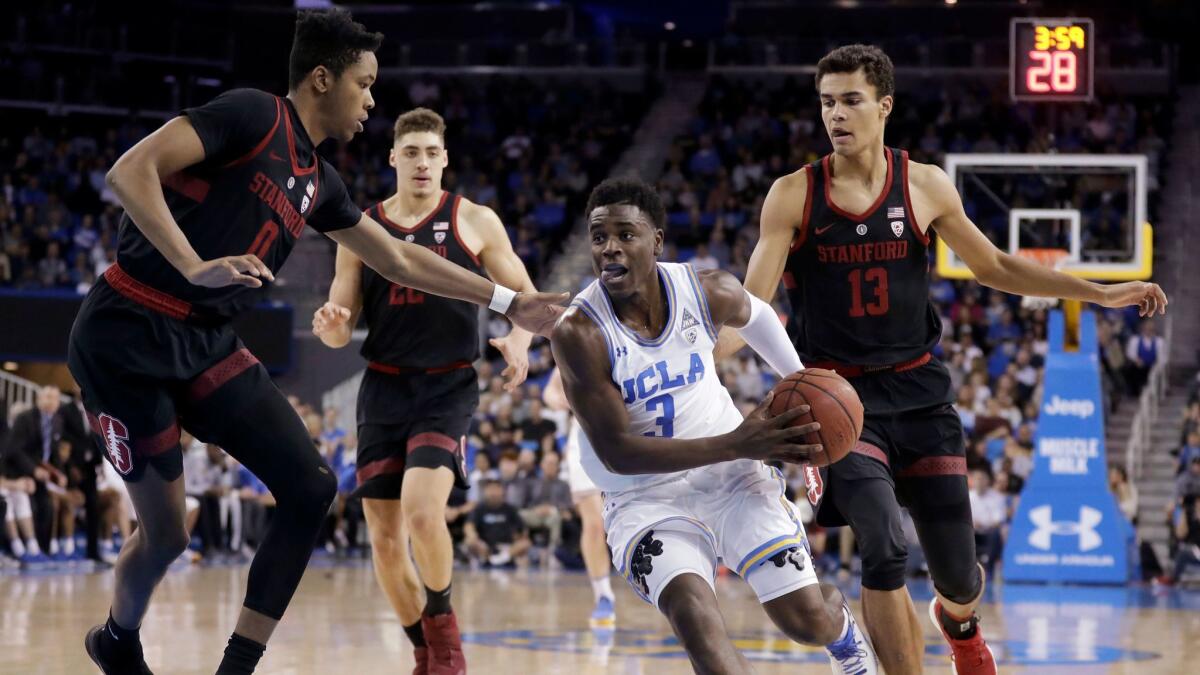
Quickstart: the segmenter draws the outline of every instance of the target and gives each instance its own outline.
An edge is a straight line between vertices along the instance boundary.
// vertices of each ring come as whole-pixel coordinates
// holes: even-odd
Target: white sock
[[[595,600],[598,600],[603,597],[614,599],[614,594],[611,585],[609,575],[598,579],[592,579],[591,582]]]
[[[29,554],[34,556],[41,555],[42,552],[36,538],[31,538],[26,541],[26,548]]]
[[[62,550],[65,555],[70,556],[74,555],[75,551],[75,544],[73,538],[63,538],[61,546]]]
[[[11,546],[14,556],[19,558],[25,556],[27,552],[24,542],[19,538],[15,537],[11,539]]]

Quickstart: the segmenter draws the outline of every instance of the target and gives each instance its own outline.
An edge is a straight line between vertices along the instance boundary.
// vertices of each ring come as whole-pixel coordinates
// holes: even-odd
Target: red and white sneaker
[[[455,613],[451,613],[432,616],[422,616],[421,623],[427,646],[427,675],[465,675],[467,671],[465,657],[462,650],[461,637],[457,624]]]
[[[975,635],[968,639],[955,640],[951,638],[942,626],[941,617],[944,610],[936,597],[931,602],[929,608],[930,619],[939,632],[949,644],[952,652],[951,658],[957,675],[996,675],[997,669],[994,655],[984,639],[981,629],[977,622]]]
[[[416,664],[411,675],[428,675],[428,653],[429,651],[427,647],[414,647],[414,658]]]

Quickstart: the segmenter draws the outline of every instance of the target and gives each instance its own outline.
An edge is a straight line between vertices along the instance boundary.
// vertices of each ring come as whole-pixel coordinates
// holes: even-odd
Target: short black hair
[[[618,177],[604,180],[592,190],[587,203],[585,213],[589,216],[596,208],[616,204],[622,204],[635,206],[649,217],[653,228],[664,229],[666,221],[666,212],[660,197],[654,187],[635,177]]]
[[[863,68],[866,79],[876,90],[878,99],[893,95],[895,87],[894,67],[890,58],[878,47],[861,44],[852,44],[839,47],[828,53],[818,62],[815,82],[818,92],[823,75],[834,73],[853,73]]]
[[[354,21],[349,11],[341,7],[327,10],[300,11],[297,17],[294,38],[289,60],[289,90],[295,90],[309,73],[318,66],[324,65],[337,78],[359,58],[360,52],[377,50],[383,39],[382,33],[367,31],[362,24]]]

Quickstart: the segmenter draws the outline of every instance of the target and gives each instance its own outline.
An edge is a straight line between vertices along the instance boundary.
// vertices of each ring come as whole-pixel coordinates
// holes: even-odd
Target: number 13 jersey
[[[863,366],[892,365],[919,358],[930,351],[941,337],[941,321],[929,297],[929,236],[918,229],[908,192],[908,152],[885,147],[887,166],[885,186],[877,200],[863,214],[853,214],[832,203],[829,156],[804,167],[808,179],[805,214],[791,245],[783,277],[792,307],[794,325],[790,328],[798,351],[804,361],[826,361]]]
[[[627,408],[631,432],[649,436],[684,438],[699,438],[720,435],[735,429],[743,419],[717,374],[712,354],[716,340],[716,332],[704,293],[694,269],[686,264],[657,263],[658,276],[666,298],[668,318],[661,334],[653,339],[645,339],[621,323],[601,282],[595,281],[578,294],[571,304],[573,311],[582,311],[595,322],[605,338],[611,365],[611,384],[619,390]],[[599,459],[583,434],[580,439],[581,464],[588,477],[604,492],[616,492],[669,482],[685,475],[686,471],[666,474],[620,475],[610,472]]]

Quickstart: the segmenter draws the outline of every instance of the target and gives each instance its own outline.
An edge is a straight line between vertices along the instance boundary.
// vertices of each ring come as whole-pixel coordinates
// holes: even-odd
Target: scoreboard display
[[[1067,18],[1013,18],[1010,25],[1010,92],[1014,101],[1089,101],[1094,97],[1094,25],[1091,19]]]

